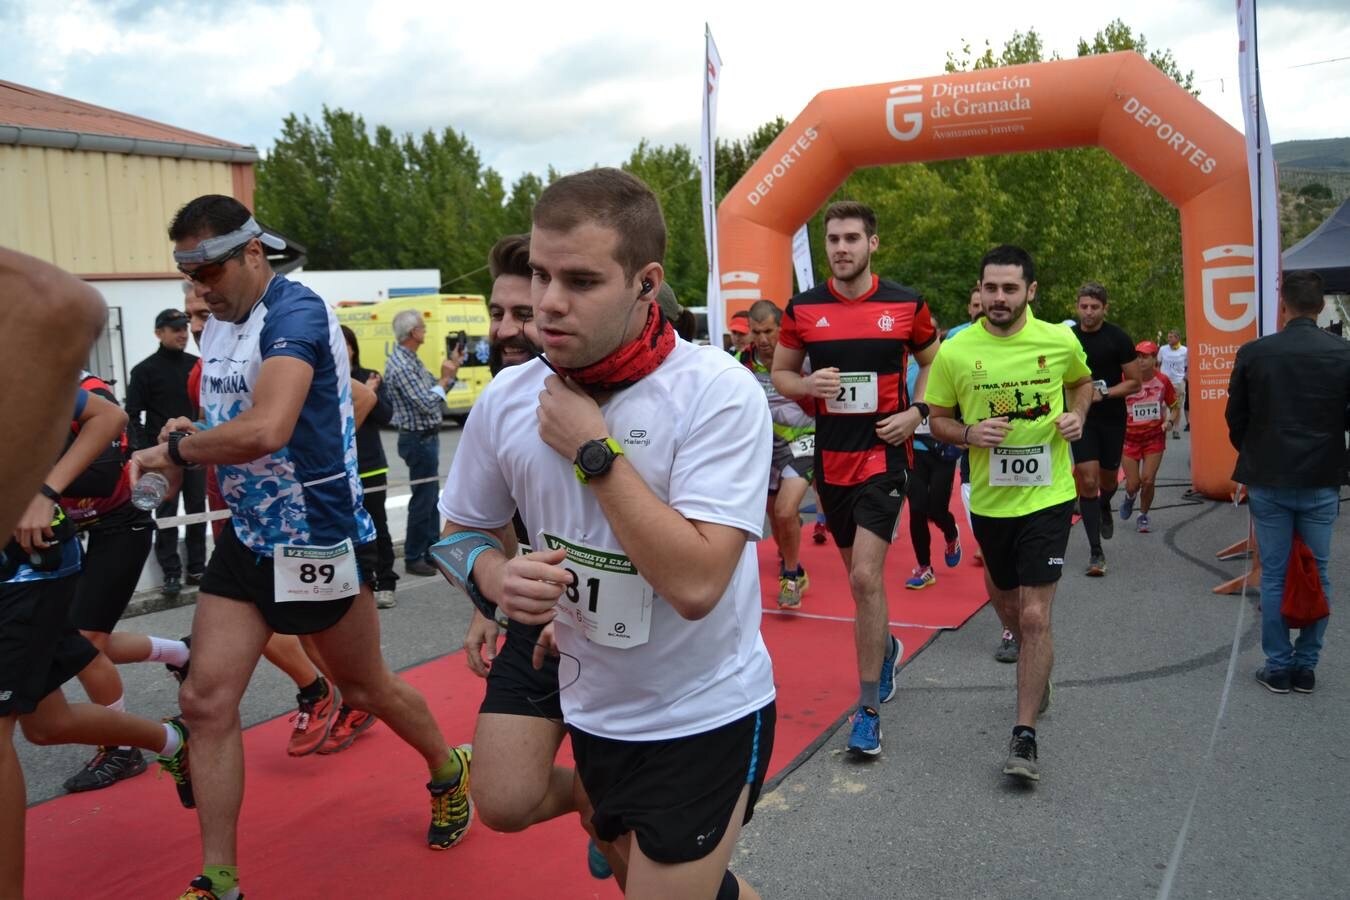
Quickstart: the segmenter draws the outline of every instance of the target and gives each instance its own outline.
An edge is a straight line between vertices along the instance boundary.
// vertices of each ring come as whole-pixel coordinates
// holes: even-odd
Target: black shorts
[[[1060,579],[1072,521],[1074,501],[1067,501],[1020,517],[1002,518],[971,514],[973,529],[983,555],[985,566],[995,586],[1001,590],[1010,591],[1018,587],[1054,583]]]
[[[149,511],[141,511],[127,503],[128,513],[118,509],[111,515],[117,519],[105,518],[87,532],[87,545],[70,615],[71,624],[77,629],[110,634],[126,610],[151,549],[156,529]]]
[[[759,710],[709,732],[663,741],[619,741],[594,736],[569,727],[577,769],[594,809],[592,821],[600,840],[613,841],[628,831],[633,832],[643,853],[657,863],[674,864],[699,860],[714,850],[724,835],[741,792],[749,784],[750,792],[742,824],[749,822],[763,786],[774,741],[777,706],[772,702]]]
[[[888,543],[893,539],[904,499],[908,477],[905,471],[878,474],[858,485],[838,486],[827,484],[822,478],[816,486],[817,498],[837,547],[852,548],[857,527],[863,527]]]
[[[546,656],[541,669],[535,670],[532,660],[534,647],[542,630],[542,626],[528,626],[512,621],[508,627],[506,637],[488,673],[486,692],[478,713],[504,714],[552,719],[561,722],[563,717],[559,693],[559,658],[551,655]]]
[[[1127,425],[1123,419],[1118,422],[1097,420],[1089,416],[1085,421],[1082,436],[1071,444],[1072,453],[1075,464],[1093,461],[1098,461],[1102,469],[1114,471],[1120,468]]]
[[[303,635],[322,631],[336,624],[348,611],[357,595],[326,601],[296,601],[277,603],[275,599],[273,559],[246,548],[238,538],[234,528],[228,522],[221,534],[206,568],[200,587],[201,593],[252,603],[257,606],[268,626],[276,633]],[[373,584],[377,568],[376,543],[372,541],[355,547],[358,572],[362,584]]]
[[[28,582],[0,584],[0,716],[21,715],[33,712],[44,698],[82,671],[98,654],[97,649],[69,624],[70,608],[80,576],[72,575],[63,578]]]

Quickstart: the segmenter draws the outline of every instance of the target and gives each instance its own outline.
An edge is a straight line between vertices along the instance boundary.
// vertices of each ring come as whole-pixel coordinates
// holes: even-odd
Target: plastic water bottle
[[[144,511],[151,511],[157,509],[163,502],[169,488],[169,482],[164,476],[156,472],[146,472],[132,488],[131,503],[137,508]]]

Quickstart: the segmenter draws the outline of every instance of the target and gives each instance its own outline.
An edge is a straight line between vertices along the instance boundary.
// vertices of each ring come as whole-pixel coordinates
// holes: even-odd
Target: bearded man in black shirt
[[[1079,289],[1076,306],[1078,324],[1071,328],[1084,348],[1094,384],[1092,401],[1080,439],[1072,444],[1075,477],[1083,526],[1089,541],[1090,559],[1086,575],[1100,577],[1106,573],[1106,563],[1100,540],[1113,536],[1111,500],[1116,490],[1126,428],[1125,398],[1140,389],[1140,374],[1133,340],[1123,329],[1106,321],[1108,302],[1106,289],[1100,283],[1088,282]]]

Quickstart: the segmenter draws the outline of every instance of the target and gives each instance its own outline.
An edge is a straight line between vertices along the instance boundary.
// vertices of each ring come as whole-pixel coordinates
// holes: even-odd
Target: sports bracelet
[[[465,591],[477,609],[490,619],[495,619],[497,606],[481,593],[473,577],[473,566],[478,556],[486,550],[493,549],[503,552],[502,544],[492,535],[478,531],[460,531],[433,544],[428,551],[428,555],[445,578]]]
[[[965,429],[963,437],[963,443],[969,446],[969,435],[972,425],[968,424]]]
[[[61,495],[47,484],[45,482],[39,487],[39,492],[44,496],[56,503],[59,503],[61,499]]]

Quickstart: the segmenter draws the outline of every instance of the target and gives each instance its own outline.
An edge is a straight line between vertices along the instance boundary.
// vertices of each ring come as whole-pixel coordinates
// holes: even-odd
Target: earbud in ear
[[[642,288],[638,296],[641,297],[651,292],[653,288],[653,284],[650,280],[644,279],[641,283]]]

